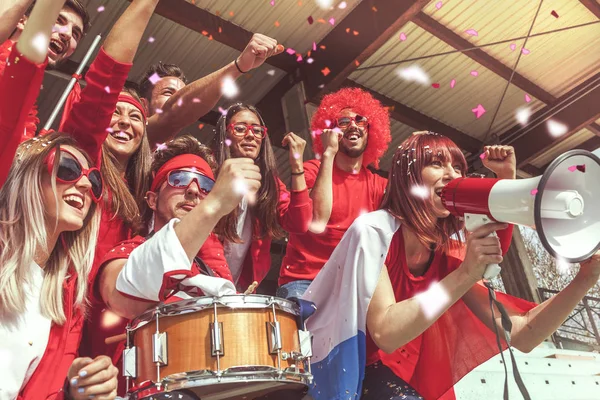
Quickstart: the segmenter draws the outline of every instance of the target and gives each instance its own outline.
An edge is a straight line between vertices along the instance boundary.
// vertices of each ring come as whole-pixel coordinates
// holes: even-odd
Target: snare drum
[[[284,299],[261,295],[231,295],[216,298],[202,297],[159,306],[147,312],[131,322],[127,328],[127,346],[123,354],[123,370],[128,382],[129,399],[163,398],[158,394],[187,392],[192,393],[204,400],[214,400],[240,398],[280,398],[272,394],[284,390],[288,399],[288,393],[298,393],[300,399],[312,381],[310,370],[311,343],[309,333],[304,326],[298,327],[297,318],[300,312],[297,304]]]

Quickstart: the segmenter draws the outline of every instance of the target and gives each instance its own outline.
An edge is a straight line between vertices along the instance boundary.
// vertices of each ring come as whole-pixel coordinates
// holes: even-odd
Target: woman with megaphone
[[[465,230],[464,223],[444,208],[440,196],[442,188],[452,180],[466,175],[467,165],[463,153],[448,137],[431,132],[418,132],[404,141],[395,153],[381,210],[362,215],[353,224],[303,298],[315,302],[318,312],[308,320],[308,328],[314,335],[313,371],[316,385],[310,393],[318,399],[337,395],[336,391],[347,390],[347,379],[340,384],[325,382],[321,377],[322,363],[334,366],[353,335],[337,333],[351,325],[348,304],[357,304],[357,310],[366,310],[366,318],[359,315],[354,323],[360,338],[366,323],[366,355],[358,345],[359,359],[366,358],[361,399],[446,399],[453,398],[452,386],[471,370],[499,352],[495,331],[502,332],[507,328],[515,348],[525,352],[530,351],[556,330],[599,278],[600,259],[596,256],[561,293],[539,305],[500,293],[492,293],[506,311],[504,322],[497,307],[491,308],[488,292],[481,279],[488,264],[500,263],[510,244],[513,227],[497,223],[487,224],[469,233]],[[483,164],[496,173],[499,178],[514,179],[516,170],[514,150],[509,146],[486,146]],[[358,365],[356,392],[360,392],[362,366]],[[353,371],[345,358],[344,374]],[[319,290],[318,285],[327,285],[333,293]],[[339,324],[331,315],[343,315]],[[321,353],[320,342],[327,349]],[[327,380],[335,375],[329,370]],[[338,297],[334,302],[327,298]]]

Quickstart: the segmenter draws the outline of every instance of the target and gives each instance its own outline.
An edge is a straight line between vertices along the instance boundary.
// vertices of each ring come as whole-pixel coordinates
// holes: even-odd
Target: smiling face
[[[260,153],[261,147],[263,141],[259,134],[255,135],[250,128],[243,133],[234,134],[235,127],[230,127],[231,125],[242,124],[253,126],[262,126],[260,120],[256,114],[249,110],[241,110],[230,119],[227,130],[227,136],[230,141],[231,139],[230,151],[232,158],[246,157],[255,160],[257,159]],[[239,131],[243,131],[241,127]]]
[[[340,143],[340,151],[342,152],[351,158],[356,158],[362,155],[366,149],[368,140],[368,126],[364,127],[358,127],[355,121],[351,121],[349,125],[345,128],[340,128],[343,133],[343,137]],[[343,109],[337,119],[347,117],[356,118],[357,114],[350,109]]]
[[[42,179],[42,190],[44,203],[46,207],[47,225],[53,228],[56,223],[57,225],[56,233],[60,233],[66,231],[75,231],[82,228],[92,202],[91,188],[91,184],[87,177],[82,175],[76,182],[66,183],[56,180],[56,198],[52,188],[52,177],[45,168]],[[78,163],[85,169],[89,168],[88,162],[81,152],[73,147],[68,145],[60,147],[68,151],[73,155],[63,152],[61,153],[61,157],[73,158],[74,155]]]
[[[179,90],[186,86],[184,82],[178,78],[169,76],[160,79],[154,86],[151,93],[150,109],[149,111],[151,116],[157,112],[156,110],[161,110],[166,102],[170,99],[169,98]]]
[[[464,173],[462,165],[460,162],[453,160],[445,160],[442,158],[436,158],[434,157],[429,164],[424,167],[421,172],[421,175],[423,186],[430,191],[433,207],[434,215],[438,218],[446,218],[451,214],[443,205],[442,200],[440,195],[443,187],[454,179],[462,177]]]
[[[48,52],[48,65],[53,68],[72,55],[76,49],[79,42],[83,36],[83,21],[80,15],[69,7],[63,7],[52,30]]]
[[[107,137],[106,142],[111,152],[119,161],[122,166],[126,166],[132,155],[137,151],[141,144],[145,129],[145,123],[141,111],[135,106],[127,102],[119,101],[117,105],[112,117],[110,126],[111,131]],[[127,95],[124,91],[122,94]]]

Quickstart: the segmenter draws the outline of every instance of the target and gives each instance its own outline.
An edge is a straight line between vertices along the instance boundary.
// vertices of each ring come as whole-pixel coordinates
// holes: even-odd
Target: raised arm
[[[195,81],[181,89],[171,96],[161,108],[162,112],[154,114],[148,121],[148,136],[151,145],[164,142],[174,137],[184,128],[194,123],[201,117],[211,111],[220,99],[222,83],[225,77],[237,78],[244,73],[256,68],[263,64],[267,58],[282,52],[284,47],[277,44],[276,40],[261,34],[255,34],[236,61],[239,69],[233,61],[222,68],[202,78]],[[199,102],[192,100],[196,98],[202,100]]]
[[[432,286],[426,291],[406,300],[396,302],[394,293],[386,267],[383,268],[376,288],[367,312],[367,326],[373,339],[381,350],[390,353],[414,339],[426,330],[452,305],[466,294],[481,277],[487,264],[501,262],[502,258],[499,241],[494,237],[486,237],[493,231],[506,226],[499,224],[488,224],[474,231],[470,236],[467,243],[467,252],[464,260],[460,267]]]
[[[86,75],[86,86],[81,94],[81,99],[75,103],[70,112],[61,126],[60,130],[72,134],[90,155],[100,155],[101,147],[107,136],[112,116],[116,106],[119,94],[123,88],[129,72],[141,38],[159,0],[134,0],[115,24]]]
[[[4,183],[16,151],[23,133],[26,119],[39,93],[44,74],[46,55],[52,27],[64,3],[64,0],[39,0],[32,12],[29,21],[18,42],[11,52],[4,74],[0,76],[0,139],[3,143],[0,147],[0,186]]]
[[[25,13],[28,7],[32,4],[33,0],[3,0],[2,5],[0,8],[0,44],[8,40],[18,23]]]

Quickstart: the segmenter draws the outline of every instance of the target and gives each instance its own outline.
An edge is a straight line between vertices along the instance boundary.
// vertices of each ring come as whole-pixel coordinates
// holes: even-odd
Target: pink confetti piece
[[[586,172],[586,168],[585,164],[581,164],[583,165],[574,165],[568,168],[568,170],[572,172],[579,171],[584,173]]]
[[[296,160],[300,158],[300,154],[296,152],[293,154],[294,159],[296,159]]]
[[[104,11],[105,9],[105,7],[104,6],[100,6],[99,8],[98,6],[97,12],[99,12],[99,13]]]
[[[273,0],[270,2],[271,7],[272,6],[276,5],[275,4],[275,1]]]
[[[302,62],[303,60],[302,56],[300,54],[299,56],[298,54],[297,59],[296,61],[298,62]]]
[[[156,114],[162,114],[163,112],[164,111],[160,108],[156,108],[155,111]]]
[[[575,165],[568,167],[568,170],[571,172],[575,172],[577,170],[577,166]]]
[[[529,95],[527,94],[525,94],[525,100],[528,104],[531,100],[531,99]]]
[[[149,77],[148,79],[153,85],[157,85],[155,84],[162,78],[156,73],[155,73]]]
[[[199,103],[202,101],[198,98],[193,98],[192,102],[195,103]]]
[[[296,53],[296,51],[292,48],[288,48],[287,47],[286,52],[291,55],[295,55]]]
[[[531,53],[531,51],[525,48],[522,48],[522,54],[527,55]]]
[[[347,3],[344,1],[343,1],[339,4],[338,8],[341,9],[345,9],[347,7]]]
[[[440,86],[440,84],[438,83],[433,83],[431,86],[436,89],[438,89]]]
[[[401,41],[405,41],[407,38],[406,34],[403,32],[402,32],[399,37]]]
[[[450,83],[450,87],[453,88],[455,87],[456,81],[455,79],[452,79]]]
[[[181,107],[183,104],[183,100],[181,97],[179,100],[178,98],[177,105],[177,106]]]
[[[289,193],[286,192],[282,192],[280,196],[280,199],[283,201],[285,201],[290,198]]]
[[[313,41],[312,50],[315,51],[317,50],[316,42]]]
[[[328,22],[333,26],[334,24],[335,26],[335,20],[332,16],[332,18],[330,18]]]
[[[480,104],[478,104],[478,106],[476,108],[472,109],[472,112],[474,112],[477,119],[479,119],[486,111],[484,107]]]
[[[167,149],[167,147],[165,143],[160,143],[156,145],[156,151],[162,151]]]
[[[106,93],[110,94],[110,88],[109,86],[105,86],[104,90],[105,90]]]
[[[478,32],[474,29],[469,29],[464,32],[472,36],[478,36]]]
[[[227,110],[222,108],[222,107],[219,106],[218,109],[221,114],[225,116],[226,114],[227,116]]]
[[[437,10],[441,9],[443,4],[442,1],[438,1],[440,2],[437,2],[435,6]]]
[[[149,37],[148,42],[150,43],[154,43],[155,39],[154,37]]]
[[[228,147],[231,146],[232,143],[230,139],[227,139],[226,138],[225,143]]]
[[[554,10],[552,10],[551,13],[551,15],[555,17],[555,18],[559,18],[559,17],[558,13]]]
[[[530,194],[534,196],[538,193],[538,189],[532,189],[530,193],[532,193]]]
[[[477,77],[479,75],[478,71],[474,70],[470,72],[470,75]]]
[[[479,158],[483,160],[484,159],[486,158],[486,154],[485,152],[481,154],[480,154]]]
[[[512,44],[509,46],[512,51],[514,51],[516,48],[516,44],[512,43],[514,44]]]

